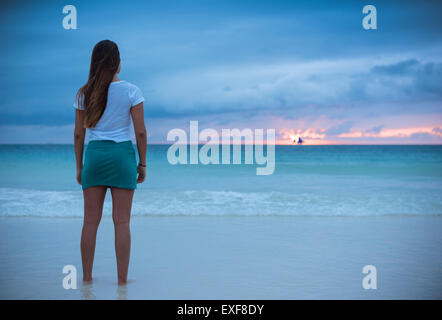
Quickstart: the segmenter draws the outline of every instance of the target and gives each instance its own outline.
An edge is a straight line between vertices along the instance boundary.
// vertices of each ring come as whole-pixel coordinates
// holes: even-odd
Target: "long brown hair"
[[[85,128],[90,128],[95,126],[101,117],[104,111],[106,106],[109,86],[113,78],[119,67],[120,61],[120,55],[117,45],[113,41],[107,40],[103,40],[96,44],[92,52],[89,76],[87,83],[79,89],[76,97],[78,105],[82,104],[85,111],[83,124]]]

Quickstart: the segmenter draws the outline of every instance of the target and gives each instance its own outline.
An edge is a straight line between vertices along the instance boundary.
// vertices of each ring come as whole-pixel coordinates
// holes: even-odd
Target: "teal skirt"
[[[115,187],[127,189],[136,189],[137,171],[137,167],[135,151],[131,141],[126,141],[117,143],[111,140],[93,140],[88,143],[85,153],[84,163],[81,175],[82,188],[83,190],[93,186],[102,186]]]

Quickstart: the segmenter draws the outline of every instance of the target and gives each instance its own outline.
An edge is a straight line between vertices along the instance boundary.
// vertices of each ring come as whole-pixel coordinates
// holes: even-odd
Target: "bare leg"
[[[130,230],[130,218],[134,189],[126,189],[111,187],[112,200],[113,206],[112,213],[115,232],[115,246],[118,275],[118,285],[124,285],[127,283],[127,278],[130,254],[131,239]]]
[[[92,281],[92,273],[97,231],[102,215],[103,205],[107,189],[105,186],[95,186],[83,190],[84,198],[84,219],[81,240],[81,249],[83,272],[83,281],[88,282]]]

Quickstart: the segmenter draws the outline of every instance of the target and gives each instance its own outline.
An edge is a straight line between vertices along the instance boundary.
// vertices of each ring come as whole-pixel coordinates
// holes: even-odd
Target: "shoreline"
[[[59,219],[39,217],[0,217],[1,256],[0,275],[0,299],[270,299],[442,299],[442,254],[440,250],[442,243],[442,216],[389,217],[381,216],[368,217],[248,216],[134,216],[131,221],[132,239],[131,261],[127,289],[117,289],[112,218],[104,216],[98,232],[93,285],[84,287],[81,283],[81,261],[79,244],[82,220],[79,216]],[[62,286],[62,267],[69,264],[77,266],[78,290],[65,290]],[[364,290],[361,285],[363,276],[362,267],[369,264],[377,267],[378,290]]]

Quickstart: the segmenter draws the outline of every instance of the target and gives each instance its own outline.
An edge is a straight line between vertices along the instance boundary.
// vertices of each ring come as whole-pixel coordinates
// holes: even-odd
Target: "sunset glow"
[[[332,136],[326,134],[327,129],[317,129],[313,128],[301,129],[295,129],[283,128],[278,131],[279,137],[276,143],[282,145],[298,145],[293,141],[297,141],[301,136],[304,145],[322,145],[345,144],[405,144],[410,143],[409,138],[413,137],[417,138],[417,144],[440,144],[442,141],[442,126],[437,127],[418,127],[382,129],[378,132],[373,132],[366,130],[356,129],[352,129],[348,132]],[[419,137],[427,138],[432,137],[435,142],[419,141]]]

